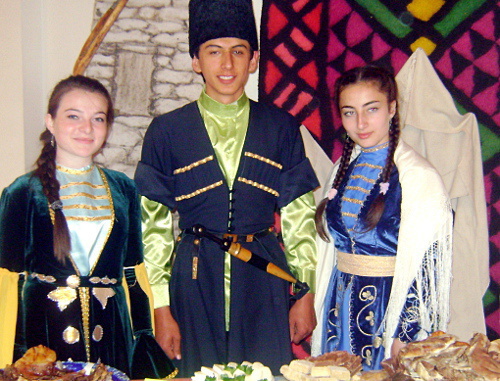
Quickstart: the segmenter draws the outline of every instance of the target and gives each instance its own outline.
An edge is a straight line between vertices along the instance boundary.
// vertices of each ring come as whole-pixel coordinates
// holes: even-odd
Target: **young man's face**
[[[200,46],[198,55],[192,58],[192,65],[195,72],[204,76],[207,95],[219,102],[225,104],[229,104],[237,100],[243,92],[250,73],[254,73],[257,69],[258,65],[259,52],[255,50],[252,54],[248,41],[242,39],[230,37],[208,40]]]

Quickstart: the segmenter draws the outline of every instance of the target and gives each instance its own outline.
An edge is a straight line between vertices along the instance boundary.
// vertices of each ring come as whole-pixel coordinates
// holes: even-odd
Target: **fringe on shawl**
[[[442,209],[444,220],[440,229],[436,231],[434,240],[424,255],[415,278],[418,303],[418,314],[417,318],[422,329],[418,334],[416,340],[422,340],[437,330],[446,331],[450,313],[450,291],[452,275],[452,216],[451,207],[448,201],[443,201],[445,205]],[[394,334],[398,325],[400,314],[388,314],[390,309],[388,308],[380,330],[383,334],[383,339],[385,350],[385,357],[389,359]],[[395,310],[402,312],[408,290],[395,290],[393,286],[389,303],[396,303]]]

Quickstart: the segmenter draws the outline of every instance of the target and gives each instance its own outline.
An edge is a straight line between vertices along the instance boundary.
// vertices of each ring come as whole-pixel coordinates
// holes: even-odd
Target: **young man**
[[[210,239],[195,237],[191,228],[198,223],[220,238],[229,237],[253,253],[292,273],[297,278],[308,283],[313,292],[316,257],[313,190],[319,183],[305,154],[298,124],[290,115],[276,108],[251,101],[243,92],[250,73],[256,72],[259,57],[257,35],[251,2],[247,0],[191,0],[190,5],[190,51],[193,69],[204,77],[205,88],[197,101],[154,119],[145,136],[142,155],[135,177],[142,197],[145,258],[155,300],[155,323],[157,339],[165,351],[179,366],[179,377],[190,377],[203,366],[232,361],[259,361],[271,368],[274,374],[279,374],[279,367],[292,359],[291,341],[298,343],[311,333],[316,323],[313,307],[313,293],[309,293],[289,307],[289,283],[228,254]],[[280,211],[285,253],[272,230],[275,211]],[[180,213],[179,227],[182,231],[176,242],[173,236],[171,213],[174,209]]]

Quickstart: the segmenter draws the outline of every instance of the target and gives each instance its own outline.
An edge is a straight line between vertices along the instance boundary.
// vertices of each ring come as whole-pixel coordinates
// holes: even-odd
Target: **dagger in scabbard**
[[[203,225],[197,224],[191,228],[193,234],[199,237],[204,237],[218,244],[220,248],[235,257],[273,275],[292,283],[297,291],[293,297],[293,299],[297,300],[301,298],[309,291],[309,287],[306,282],[301,282],[291,275],[275,264],[243,247],[239,242],[233,242],[232,237],[225,238],[221,238],[207,231],[207,230]]]

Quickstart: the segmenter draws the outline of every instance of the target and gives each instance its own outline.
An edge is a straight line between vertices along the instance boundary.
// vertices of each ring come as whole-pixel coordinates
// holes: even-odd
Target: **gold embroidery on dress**
[[[80,279],[78,275],[71,275],[67,277],[66,282],[67,286],[71,288],[76,288],[80,286]]]
[[[62,189],[64,189],[79,185],[85,185],[90,187],[94,189],[102,189],[106,188],[101,184],[97,185],[86,181],[81,181],[83,182],[70,182],[60,187]]]
[[[112,220],[112,216],[98,216],[90,217],[74,216],[65,217],[67,221],[95,221],[108,220]]]
[[[82,315],[82,323],[84,335],[85,348],[86,352],[87,361],[90,361],[90,321],[89,317],[90,313],[90,309],[89,305],[90,301],[89,288],[81,287],[77,290],[79,291],[81,305]]]
[[[368,194],[370,193],[370,191],[358,186],[346,186],[346,190],[352,190],[359,191],[363,193]]]
[[[62,200],[66,200],[78,197],[84,197],[89,198],[95,200],[106,200],[108,196],[104,195],[94,195],[84,192],[79,192],[70,195],[62,196],[59,198]]]
[[[376,336],[373,340],[373,346],[374,348],[378,348],[382,346],[383,341],[382,337],[378,336]]]
[[[364,307],[360,309],[357,315],[356,320],[357,329],[365,336],[374,336],[368,332],[365,332],[362,328],[362,321],[369,321],[371,326],[375,325],[374,324],[374,320],[376,317],[373,311],[369,310],[369,307],[374,304],[377,298],[377,288],[373,285],[364,286],[359,292],[358,298],[361,302],[365,303]]]
[[[223,183],[222,179],[220,181],[199,189],[189,194],[179,196],[175,198],[175,201],[180,201],[194,197],[209,190],[213,189],[223,184]]]
[[[84,204],[71,204],[73,205],[68,205],[63,207],[63,209],[68,210],[73,209],[77,209],[96,210],[110,210],[111,208],[111,206],[110,205],[100,206],[92,206]]]
[[[97,342],[99,342],[102,338],[104,333],[103,331],[103,327],[100,325],[96,325],[96,326],[93,331],[92,336],[93,340]]]
[[[47,297],[51,300],[57,303],[57,306],[61,312],[65,310],[69,304],[76,300],[77,296],[76,290],[74,288],[66,287],[57,287],[56,289],[48,293]]]
[[[107,305],[108,299],[116,295],[116,293],[112,288],[94,287],[92,290],[93,295],[98,299],[102,306],[103,311],[105,309]]]
[[[279,192],[269,187],[259,183],[242,177],[238,177],[238,181],[240,181],[246,184],[250,185],[267,192],[277,197],[279,197]]]
[[[106,218],[102,218],[96,217],[88,219],[91,221],[96,220],[110,219],[111,222],[109,228],[98,255],[89,273],[90,276],[93,272],[99,260],[103,250],[107,243],[110,235],[113,229],[115,220],[115,212],[113,199],[109,185],[109,184],[105,175],[101,168],[97,167],[102,178],[105,190],[109,200],[110,205],[111,215]]]
[[[344,196],[343,195],[342,200],[345,201],[361,205],[363,205],[364,202],[360,200],[351,198],[348,198]]]
[[[341,212],[342,216],[352,217],[353,218],[357,218],[357,214],[346,212]]]
[[[268,158],[266,158],[257,154],[255,154],[250,152],[246,152],[245,151],[244,156],[253,158],[259,160],[275,167],[281,170],[283,167],[281,164],[274,161]]]
[[[382,170],[383,168],[383,166],[376,165],[368,163],[359,163],[361,164],[356,164],[355,167],[367,167],[369,168]]]
[[[203,164],[205,164],[210,161],[214,159],[213,155],[211,155],[209,156],[183,167],[175,169],[173,172],[174,175],[177,174],[183,173],[188,171]]]
[[[375,184],[376,182],[376,180],[368,178],[364,176],[360,175],[354,175],[350,177],[353,179],[361,179],[371,184]]]
[[[54,283],[56,280],[56,278],[52,276],[48,276],[43,274],[35,273],[31,273],[31,278],[36,278],[42,281],[49,283]]]
[[[76,175],[88,173],[92,171],[94,167],[94,165],[92,165],[88,168],[83,170],[81,169],[74,169],[66,167],[60,166],[61,165],[56,165],[56,169],[62,172],[68,173],[71,174],[76,174]]]
[[[367,153],[375,152],[385,148],[388,147],[389,143],[389,141],[379,146],[370,148],[361,148],[361,151]]]
[[[74,344],[80,341],[80,332],[75,328],[71,326],[69,326],[63,331],[62,336],[64,341],[68,344]]]
[[[369,349],[373,347],[371,346],[364,346],[361,352],[362,353],[362,357],[364,358],[367,365],[370,366],[372,365],[373,359],[373,354],[371,349]]]
[[[107,285],[110,284],[115,284],[117,283],[117,279],[113,278],[109,278],[108,276],[100,277],[94,276],[89,278],[89,281],[94,284],[99,284],[99,283]]]

